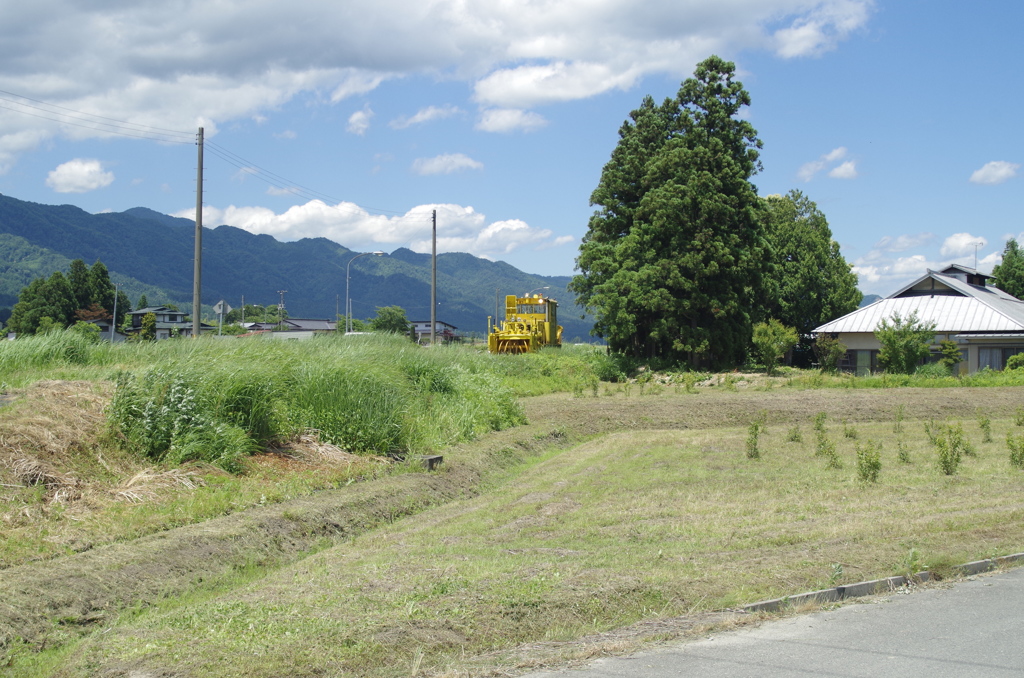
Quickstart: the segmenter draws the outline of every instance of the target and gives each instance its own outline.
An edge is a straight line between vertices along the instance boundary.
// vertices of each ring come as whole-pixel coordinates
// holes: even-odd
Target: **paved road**
[[[655,678],[699,676],[703,678],[786,676],[866,677],[875,678],[926,676],[933,678],[975,676],[995,677],[1024,676],[1024,566],[1003,573],[982,576],[944,588],[931,588],[908,594],[895,594],[847,604],[840,608],[766,623],[758,627],[729,632],[630,657],[599,660],[586,669],[529,674],[534,678],[605,678],[641,676]]]

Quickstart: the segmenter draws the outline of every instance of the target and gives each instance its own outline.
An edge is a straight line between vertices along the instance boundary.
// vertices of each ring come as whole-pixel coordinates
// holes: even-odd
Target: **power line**
[[[79,127],[104,134],[175,144],[196,144],[196,133],[149,126],[76,110],[0,89],[0,103],[0,108],[24,115],[64,125]],[[381,216],[400,216],[409,221],[426,221],[430,216],[426,214],[409,216],[407,212],[358,205],[358,209],[341,206],[347,201],[299,184],[247,160],[223,146],[207,140],[203,144],[214,156],[276,188],[311,200],[316,199],[337,203],[331,207],[336,210],[353,214],[374,214]]]

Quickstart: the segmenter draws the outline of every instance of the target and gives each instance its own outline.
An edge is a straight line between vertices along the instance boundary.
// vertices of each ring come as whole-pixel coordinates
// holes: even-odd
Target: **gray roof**
[[[1024,302],[994,287],[984,287],[969,284],[949,275],[929,270],[925,275],[890,296],[816,328],[814,333],[873,333],[881,321],[898,313],[904,318],[916,311],[919,320],[934,321],[936,333],[983,333],[1024,332]],[[931,277],[939,286],[932,294],[927,290],[913,289]]]

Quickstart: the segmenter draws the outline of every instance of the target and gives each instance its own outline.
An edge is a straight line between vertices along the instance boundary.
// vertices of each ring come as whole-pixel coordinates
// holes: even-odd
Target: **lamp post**
[[[348,263],[346,270],[346,327],[345,332],[346,334],[351,332],[351,301],[349,292],[350,288],[350,273],[352,262],[361,257],[369,255],[381,256],[385,254],[383,251],[373,251],[359,254],[351,258]]]
[[[115,290],[112,319],[111,320],[111,327],[110,340],[111,344],[115,343],[116,320],[117,306],[117,296],[119,284],[115,284]]]
[[[538,290],[545,290],[550,289],[550,286],[542,286],[528,292],[526,296],[528,297]]]

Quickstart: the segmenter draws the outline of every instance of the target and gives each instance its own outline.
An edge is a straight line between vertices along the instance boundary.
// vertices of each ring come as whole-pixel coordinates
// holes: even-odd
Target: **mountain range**
[[[373,318],[377,307],[396,305],[405,309],[409,320],[430,320],[431,256],[400,248],[386,256],[366,256],[353,261],[358,253],[326,238],[310,238],[283,243],[268,235],[257,235],[225,224],[203,231],[202,297],[205,314],[212,318],[211,306],[222,299],[235,308],[242,303],[268,305],[278,304],[283,290],[288,316],[299,318],[334,318],[337,311],[344,312],[347,268],[351,262],[350,292],[354,318]],[[71,260],[104,261],[114,281],[134,302],[144,293],[150,305],[171,303],[191,313],[195,222],[139,207],[116,213],[91,214],[72,205],[42,205],[0,195],[0,309],[13,307],[22,288],[32,280],[59,270],[66,272]],[[494,314],[503,295],[540,292],[559,301],[559,318],[566,339],[588,340],[592,323],[566,289],[571,277],[527,274],[504,262],[487,260],[464,253],[444,253],[437,256],[437,319],[459,327],[459,333],[486,333],[488,316]]]

